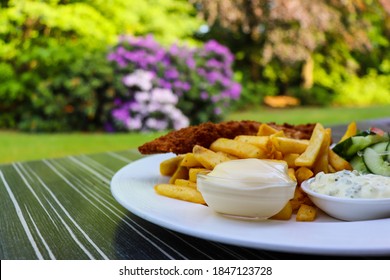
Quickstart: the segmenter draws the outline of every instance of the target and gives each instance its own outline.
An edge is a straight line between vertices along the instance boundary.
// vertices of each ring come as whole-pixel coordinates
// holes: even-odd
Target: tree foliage
[[[112,83],[114,73],[106,58],[109,47],[115,44],[119,34],[141,34],[152,33],[162,42],[167,44],[177,40],[193,43],[192,35],[199,25],[199,21],[192,6],[186,0],[146,0],[142,1],[130,0],[114,0],[110,1],[96,0],[75,1],[69,0],[48,0],[44,1],[32,0],[2,1],[0,15],[0,127],[17,127],[27,130],[48,130],[52,131],[78,129],[97,129],[101,124],[101,104],[113,95],[114,89]]]
[[[330,100],[330,94],[336,90],[339,82],[352,81],[352,76],[368,74],[370,67],[376,67],[381,64],[381,59],[388,60],[386,48],[389,43],[389,9],[389,0],[351,0],[346,1],[334,0],[329,1],[291,0],[218,0],[214,1],[200,0],[193,0],[200,13],[207,20],[210,30],[204,37],[214,37],[232,48],[240,62],[239,66],[249,81],[255,81],[276,86],[279,94],[291,94],[296,88],[302,94],[313,89],[311,94],[324,95],[320,92],[327,92],[326,97]]]
[[[368,31],[371,26],[369,22],[355,16],[364,9],[362,1],[335,1],[283,0],[274,0],[270,1],[258,0],[249,1],[243,0],[220,0],[214,1],[200,0],[201,10],[210,25],[218,24],[232,32],[247,36],[255,45],[262,45],[261,54],[261,63],[267,63],[275,58],[288,63],[306,60],[315,49],[327,43],[327,37],[339,37],[344,40],[350,49],[370,49],[371,45],[368,39]],[[349,14],[352,16],[344,17]]]

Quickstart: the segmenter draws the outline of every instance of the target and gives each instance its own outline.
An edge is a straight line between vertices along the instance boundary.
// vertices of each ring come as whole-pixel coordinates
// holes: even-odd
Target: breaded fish
[[[175,131],[173,131],[156,139],[142,145],[137,149],[143,154],[147,154],[166,153],[171,152],[177,154],[183,154],[191,152],[193,147],[197,145],[208,147],[217,139],[222,137],[232,139],[238,135],[256,135],[261,124],[260,122],[252,121],[229,121],[218,123],[207,122],[195,126],[191,126]],[[314,128],[314,124],[298,125],[297,126],[288,124],[278,125],[274,123],[267,123],[271,126],[279,130],[283,130],[287,136],[299,139],[309,139]]]

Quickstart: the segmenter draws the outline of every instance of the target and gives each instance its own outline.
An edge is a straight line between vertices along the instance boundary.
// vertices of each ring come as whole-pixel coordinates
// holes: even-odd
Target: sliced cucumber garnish
[[[383,136],[377,135],[369,135],[367,136],[360,136],[352,137],[352,145],[348,148],[347,153],[347,155],[353,155],[357,153],[358,151],[362,150],[367,147],[374,144],[382,141],[383,140]]]
[[[387,157],[387,161],[390,162],[390,141],[389,141],[386,148]]]
[[[388,158],[386,156],[386,152],[388,144],[388,142],[382,142],[375,144],[369,147],[371,148],[378,153],[383,156],[384,159]]]
[[[383,135],[373,134],[365,134],[363,135],[359,135],[351,137],[335,145],[333,151],[344,158],[348,160],[352,159],[358,151],[364,150],[365,148],[380,142],[388,142],[389,138],[388,134]]]
[[[386,176],[390,176],[390,165],[389,161],[387,161],[386,153],[388,145],[388,144],[389,143],[385,142],[383,143],[379,143],[365,149],[363,153],[363,159],[364,163],[369,171],[374,174]]]
[[[358,171],[362,173],[370,173],[365,164],[362,156],[358,155],[357,155],[351,159],[350,162],[351,165],[353,169]]]

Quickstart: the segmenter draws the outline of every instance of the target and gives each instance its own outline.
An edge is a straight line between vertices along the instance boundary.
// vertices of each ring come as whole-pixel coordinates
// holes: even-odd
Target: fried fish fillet
[[[232,139],[238,135],[256,135],[261,124],[261,122],[251,121],[229,121],[218,123],[207,122],[195,126],[191,126],[175,131],[173,131],[154,140],[141,145],[138,149],[141,154],[147,154],[166,153],[171,152],[177,154],[183,154],[191,152],[193,147],[197,145],[208,147],[217,139],[222,137]],[[299,139],[309,139],[313,130],[315,124],[295,125],[286,124],[280,125],[273,123],[267,123],[271,126],[279,130],[283,130],[287,136]]]

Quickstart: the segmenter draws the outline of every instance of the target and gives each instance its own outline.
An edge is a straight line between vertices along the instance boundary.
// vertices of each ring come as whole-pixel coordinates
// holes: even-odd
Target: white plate
[[[294,218],[288,221],[267,220],[263,221],[253,221],[239,220],[225,217],[214,212],[208,207],[161,196],[155,193],[153,187],[156,183],[167,182],[168,178],[159,175],[159,165],[161,161],[173,156],[172,154],[162,154],[142,158],[124,167],[113,176],[111,183],[111,191],[115,199],[124,207],[138,216],[153,223],[172,230],[200,238],[228,244],[252,248],[294,253],[301,253],[331,255],[359,256],[390,255],[390,219],[385,219],[368,221],[346,222],[334,219],[320,212],[315,222],[296,222]]]

